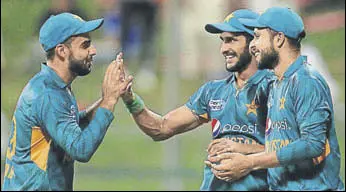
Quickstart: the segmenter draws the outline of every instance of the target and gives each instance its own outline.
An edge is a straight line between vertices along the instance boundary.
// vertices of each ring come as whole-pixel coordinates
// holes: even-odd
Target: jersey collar
[[[306,56],[303,55],[299,56],[293,64],[289,66],[285,73],[283,77],[287,78],[288,77],[292,76],[294,72],[295,73],[299,68],[301,68],[302,65],[307,62],[307,56]]]
[[[248,83],[251,84],[258,84],[265,76],[270,75],[270,72],[267,70],[257,70],[257,71],[254,75],[249,78]]]
[[[63,89],[64,88],[65,88],[69,85],[67,84],[57,75],[55,71],[48,66],[47,67],[46,63],[42,63],[41,66],[41,72],[46,73],[49,75],[51,81],[55,82],[58,87]]]
[[[247,80],[246,84],[258,84],[265,76],[270,75],[271,72],[270,71],[265,69],[266,70],[256,70],[258,71]],[[235,82],[236,78],[236,76],[235,72],[232,72],[230,76],[227,80],[230,84],[231,83]]]

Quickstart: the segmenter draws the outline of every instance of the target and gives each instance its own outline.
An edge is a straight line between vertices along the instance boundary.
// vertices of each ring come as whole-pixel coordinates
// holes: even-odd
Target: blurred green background
[[[175,137],[163,142],[154,142],[139,130],[120,100],[115,109],[115,118],[104,140],[90,162],[84,164],[76,162],[76,166],[74,186],[74,190],[198,190],[202,180],[203,162],[206,154],[205,150],[211,138],[211,131],[209,123],[198,129]],[[32,43],[37,41],[37,21],[40,15],[47,10],[51,3],[47,0],[1,0],[1,31],[2,35],[1,44],[2,57],[1,70],[1,110],[10,119],[21,91],[29,79],[40,70],[40,63],[32,63]],[[303,43],[313,44],[318,48],[327,64],[330,72],[339,85],[339,95],[335,105],[344,105],[338,113],[344,117],[345,110],[344,106],[345,96],[345,28],[343,26],[336,29],[308,34]],[[73,84],[73,88],[76,98],[83,104],[91,103],[100,96],[101,84],[106,65],[96,63],[91,74],[85,77],[77,79]],[[158,83],[150,92],[137,90],[149,107],[154,111],[160,114],[165,114],[174,107],[167,109],[164,99],[166,95],[164,87],[164,70],[159,67],[157,73]],[[179,96],[175,107],[183,105],[188,99],[207,79],[205,73],[201,73],[195,78],[184,78],[176,77]],[[97,1],[89,0],[77,0],[76,5],[92,19],[103,15],[97,9]],[[344,163],[345,141],[345,121],[338,119],[336,125],[342,156],[341,178],[345,181],[345,167]],[[166,160],[164,155],[168,145],[178,146],[178,156],[172,158],[177,158],[179,164],[174,170],[165,168]],[[159,64],[168,56],[163,50],[166,43],[165,29],[161,27],[158,34],[157,49]],[[166,181],[172,176],[179,180],[177,188],[167,188]],[[219,47],[209,47],[208,52],[214,54],[219,54]],[[91,35],[95,40],[102,38],[101,32],[96,32]],[[210,21],[215,22],[215,18],[210,18],[205,23]],[[217,37],[208,37],[213,40],[218,41]],[[4,162],[2,157],[2,171]],[[199,30],[203,31],[203,25]],[[99,45],[95,42],[95,47]],[[198,18],[198,14],[194,16]]]

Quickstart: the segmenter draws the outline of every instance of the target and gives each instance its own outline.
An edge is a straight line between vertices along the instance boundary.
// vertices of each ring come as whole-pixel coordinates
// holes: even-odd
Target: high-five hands
[[[134,97],[132,89],[132,84],[133,76],[129,75],[128,78],[130,77],[131,78],[131,82],[122,90],[120,95],[125,103],[129,103],[133,101]],[[123,59],[122,58],[123,54],[121,51],[117,56],[116,60],[122,63],[122,65],[120,65],[121,74],[120,76],[122,81],[126,81],[126,75],[123,63]]]
[[[103,107],[108,109],[112,111],[114,110],[114,106],[118,101],[119,97],[124,94],[131,85],[133,78],[132,76],[126,76],[124,71],[123,60],[122,55],[123,57],[123,53],[119,53],[116,58],[117,59],[111,62],[111,63],[108,67],[105,74],[102,87],[102,96],[103,100],[100,105],[100,107]]]

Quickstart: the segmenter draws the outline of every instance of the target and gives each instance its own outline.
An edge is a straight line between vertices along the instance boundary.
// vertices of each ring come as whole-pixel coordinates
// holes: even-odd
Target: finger
[[[211,168],[212,173],[218,178],[219,176],[218,175],[218,171],[216,171],[216,170]]]
[[[132,86],[133,76],[128,76],[127,80],[126,78],[125,81],[120,85],[121,87],[121,89],[124,93],[126,91],[128,86],[131,84]]]
[[[128,84],[125,90],[127,91],[125,92],[131,92],[131,90],[133,82],[132,82]]]
[[[217,152],[221,151],[222,150],[226,147],[228,147],[226,145],[219,143],[218,143],[214,145],[209,152],[210,155],[213,156],[217,154]]]
[[[116,59],[118,61],[120,61],[122,59],[123,53],[121,51],[117,54]]]
[[[213,173],[215,177],[219,179],[220,180],[226,181],[230,181],[232,179],[228,177],[225,177],[221,176],[219,171],[212,170]]]
[[[219,139],[216,139],[211,141],[211,142],[208,146],[207,151],[209,152],[213,145],[220,142],[222,139],[223,138]]]
[[[218,158],[218,161],[221,161],[227,159],[232,159],[234,156],[234,154],[229,152],[224,152],[226,153],[221,153],[221,154],[214,156]]]
[[[231,158],[233,156],[229,155],[232,153],[226,152],[227,153],[223,153],[218,155],[210,156],[212,155],[208,156],[208,160],[212,162],[218,162],[222,160]]]
[[[225,147],[227,148],[224,148],[216,152],[216,155],[220,155],[224,153],[228,153],[232,152],[232,149],[229,147]]]
[[[224,164],[220,164],[218,165],[212,164],[211,167],[217,171],[227,171],[228,169],[227,170],[228,166]]]
[[[122,58],[119,62],[119,70],[121,71],[120,76],[121,81],[125,81],[125,74],[123,62],[123,60]]]
[[[115,64],[111,72],[111,80],[114,84],[115,82],[113,81],[117,81],[118,82],[120,78],[120,74],[121,72],[119,68],[119,63],[117,62],[115,62]]]
[[[112,74],[113,68],[114,70],[115,64],[117,62],[113,61],[112,61],[108,67],[107,67],[104,79],[105,83],[106,83],[108,84],[110,80],[110,78]]]
[[[217,156],[208,156],[208,161],[212,162],[213,163],[221,161],[219,159],[220,157],[216,155]]]
[[[203,162],[209,167],[212,167],[212,163],[211,162],[206,160],[206,161]]]
[[[233,177],[234,173],[232,172],[234,171],[228,170],[227,171],[219,172],[219,176],[222,177]]]
[[[232,178],[228,177],[221,177],[220,175],[220,179],[227,182],[231,182],[232,180]]]
[[[121,77],[121,71],[119,68],[114,71],[114,76],[116,81],[120,81]]]
[[[225,138],[223,138],[213,144],[209,150],[209,153],[213,153],[214,154],[218,151],[219,151],[224,148],[228,146],[228,144]]]
[[[121,75],[124,81],[125,79],[125,72],[124,68],[123,59],[121,59],[120,71],[121,70],[122,71]]]

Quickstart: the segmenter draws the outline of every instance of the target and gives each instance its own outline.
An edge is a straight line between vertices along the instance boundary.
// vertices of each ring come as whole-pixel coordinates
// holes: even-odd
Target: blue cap
[[[66,40],[71,36],[85,33],[90,32],[99,28],[103,23],[104,19],[98,19],[89,21],[85,21],[80,17],[76,15],[69,13],[62,13],[57,15],[53,15],[49,17],[42,26],[39,33],[39,41],[45,51],[47,51]]]
[[[259,28],[270,28],[275,31],[284,33],[287,36],[291,38],[296,39],[302,38],[306,35],[301,36],[301,34],[304,30],[304,25],[301,17],[295,12],[289,8],[283,7],[273,7],[266,10],[266,11],[261,14],[257,20],[250,20],[243,22],[246,26],[254,27]]]
[[[205,26],[205,30],[210,33],[234,32],[246,32],[252,35],[254,34],[252,30],[246,27],[243,23],[243,21],[254,20],[256,20],[259,16],[260,15],[248,9],[240,9],[233,12],[226,17],[222,23],[208,24]]]

